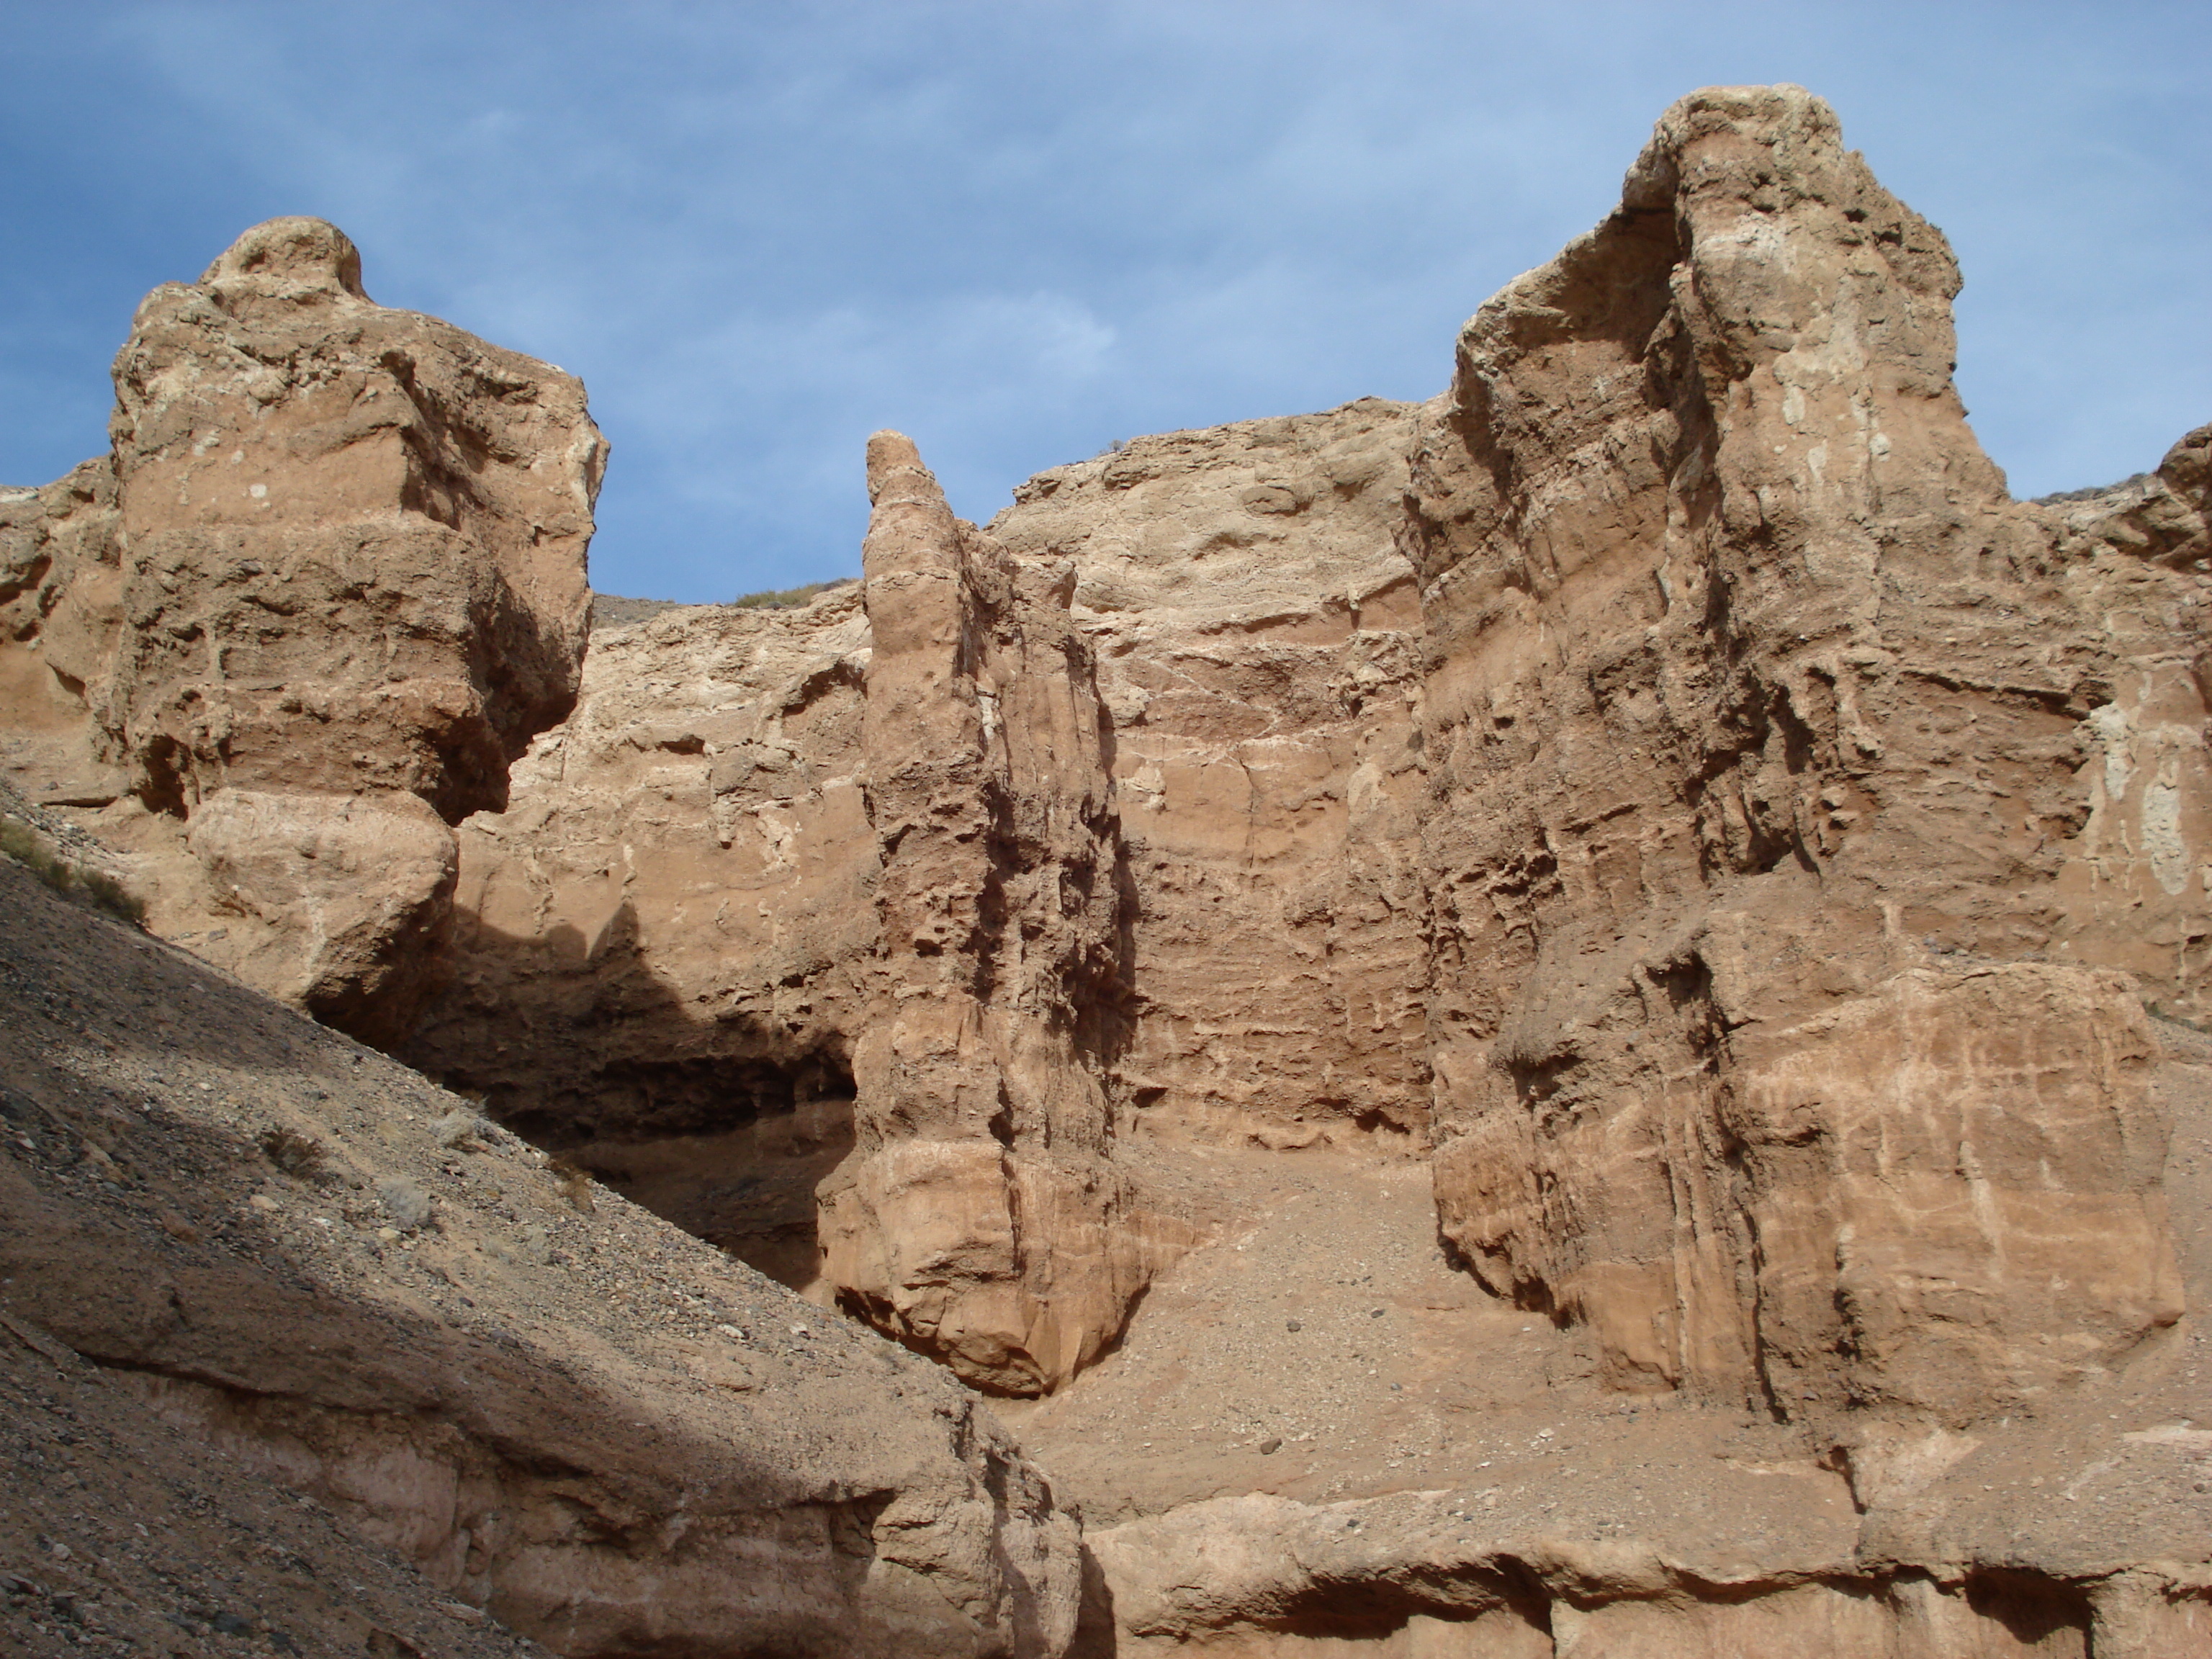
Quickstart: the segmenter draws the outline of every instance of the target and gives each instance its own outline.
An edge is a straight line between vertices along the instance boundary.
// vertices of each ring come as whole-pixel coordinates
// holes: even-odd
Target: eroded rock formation
[[[1430,1109],[1422,998],[1424,910],[1419,861],[1420,617],[1415,581],[1394,543],[1407,481],[1413,409],[1369,398],[1329,412],[1134,440],[1117,453],[1039,474],[988,528],[1023,560],[1071,561],[1077,574],[1071,611],[1093,648],[1113,727],[1115,780],[1136,901],[1132,932],[1137,1014],[1127,1052],[1117,1060],[1136,1132],[1193,1133],[1294,1148],[1336,1133],[1421,1145]]]
[[[2148,1042],[2129,990],[2076,964],[2128,965],[2147,994],[2197,1006],[2206,911],[2201,876],[2156,877],[2153,839],[2120,826],[2133,791],[2168,788],[2167,819],[2201,818],[2203,702],[2193,677],[2197,575],[2013,501],[1968,430],[1950,380],[1955,268],[1940,234],[1875,185],[1821,102],[1793,88],[1700,93],[1665,116],[1607,222],[1487,304],[1462,332],[1453,390],[1425,412],[1407,546],[1421,573],[1431,651],[1425,746],[1435,806],[1425,821],[1442,1225],[1492,1288],[1596,1327],[1622,1385],[1749,1389],[1785,1414],[1847,1402],[1970,1418],[2116,1357],[2179,1314],[2166,1217],[2150,1170],[2164,1133],[2137,1080]],[[2172,733],[2154,786],[2122,757],[2100,802],[2083,763],[2136,728],[2147,697]],[[2165,485],[2159,501],[2185,544],[2190,513]],[[2100,1265],[2085,1279],[2061,1268],[2094,1240]]]
[[[1698,1389],[1799,1414],[1863,1405],[1956,1422],[2109,1364],[2178,1313],[2135,999],[2189,1018],[2205,999],[2201,645],[2206,441],[2185,438],[2154,477],[2045,507],[2013,501],[1966,427],[1950,380],[1954,266],[1940,235],[1875,184],[1817,99],[1787,88],[1702,93],[1668,113],[1606,224],[1486,306],[1464,331],[1452,391],[1421,410],[1366,401],[1323,415],[1152,439],[1031,480],[987,538],[1036,584],[1067,583],[1067,616],[1093,658],[1128,884],[1116,1038],[1085,1050],[1079,1093],[1103,1079],[1115,1136],[1154,1131],[1292,1148],[1322,1138],[1433,1158],[1443,1231],[1495,1291],[1595,1328],[1617,1386]],[[1054,666],[930,662],[895,688],[842,600],[783,620],[684,612],[647,624],[672,690],[615,691],[593,743],[658,753],[668,868],[700,858],[702,915],[738,806],[790,822],[793,848],[857,885],[889,870],[883,824],[805,805],[817,775],[868,793],[902,726],[946,767],[969,766],[980,720],[1002,719],[1008,744],[1060,744]],[[849,1054],[872,1004],[859,981],[869,941],[783,882],[765,931],[698,967],[634,860],[619,881],[691,1006],[605,1007],[584,1019],[586,1049],[739,1053],[717,1007],[750,1011],[750,1055]],[[726,679],[682,644],[734,626],[815,659],[848,708],[763,774],[730,733],[663,743],[659,713]],[[447,1047],[492,1091],[570,1087],[489,1055],[492,1024],[548,1000],[520,983],[455,1016]],[[878,896],[890,960],[911,885],[954,915],[988,884],[982,839],[947,841],[972,866],[902,875]],[[1946,1260],[1946,1340],[1897,1347],[1881,1332],[1923,1324],[1930,1309],[1905,1267],[1933,1252]],[[599,859],[575,786],[535,772],[533,824],[569,817]],[[620,978],[604,965],[573,969],[566,1018]],[[2094,1236],[2101,1267],[2078,1285],[2055,1264]],[[921,501],[939,549],[987,544]],[[998,624],[940,617],[939,653]],[[1911,1168],[1930,1188],[1912,1204],[1875,1200]],[[518,849],[483,866],[501,884],[544,860]]]
[[[857,1146],[822,1188],[823,1273],[842,1299],[970,1380],[1005,1393],[1030,1394],[1066,1380],[1116,1336],[1146,1278],[1146,1247],[1109,1148],[1114,1128],[1105,1067],[1124,1038],[1124,884],[1103,716],[1086,646],[1066,616],[1073,571],[1064,564],[1021,563],[953,514],[908,439],[879,432],[868,443],[868,485],[873,512],[863,556],[872,645],[866,687],[866,803],[883,867],[875,895],[880,930],[854,1060]]]
[[[249,230],[193,284],[165,284],[143,302],[116,362],[112,454],[10,507],[8,562],[17,573],[9,682],[37,716],[15,767],[33,799],[118,805],[103,827],[141,855],[162,931],[191,934],[250,981],[368,1039],[392,1043],[443,976],[456,866],[448,823],[506,803],[507,763],[573,704],[589,604],[584,562],[605,449],[574,378],[428,318],[377,307],[362,290],[358,252],[335,226],[282,218]]]
[[[404,1056],[726,1245],[888,1331],[1009,1403],[1120,1509],[1097,1540],[1089,1640],[1252,1653],[1655,1652],[2163,1653],[2202,1638],[2212,1541],[2183,1458],[2212,1445],[2184,1416],[2210,1257],[2172,1223],[2169,1116],[2211,997],[2204,606],[2212,598],[2212,427],[2186,434],[2153,475],[2042,504],[2012,501],[1952,388],[1954,263],[1940,234],[1881,188],[1808,93],[1711,88],[1667,112],[1607,221],[1475,314],[1442,397],[1152,438],[1037,477],[985,531],[957,520],[905,439],[872,440],[865,582],[787,613],[686,606],[599,632],[574,714],[503,769],[569,684],[596,441],[562,378],[368,306],[343,238],[305,221],[254,232],[196,288],[157,293],[123,358],[116,462],[0,501],[13,769],[139,860],[160,930],[388,1045],[431,1000]],[[1212,1330],[1261,1291],[1270,1317],[1233,1362],[1297,1367],[1313,1315],[1267,1264],[1374,1303],[1328,1309],[1338,1353],[1310,1381],[1314,1439],[1354,1412],[1389,1424],[1388,1457],[1355,1476],[1249,1425],[1175,1474],[1103,1479],[1151,1403],[1100,1362],[1177,1249],[1226,1252],[1160,1313]],[[1438,1380],[1372,1352],[1397,1316],[1496,1378],[1495,1411],[1580,1413],[1480,1458],[1394,1401]],[[1449,1293],[1279,1243],[1299,1203],[1344,1234],[1419,1178],[1455,1264]],[[2074,1506],[2140,1455],[2139,1503]],[[1218,1442],[1230,1415],[1206,1401],[1179,1420]],[[1028,1551],[1055,1525],[1024,1486]],[[1526,1455],[1525,1485],[1474,1474]]]

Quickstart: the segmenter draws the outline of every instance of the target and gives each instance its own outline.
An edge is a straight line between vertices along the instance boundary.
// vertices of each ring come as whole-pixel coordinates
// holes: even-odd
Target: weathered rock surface
[[[1117,453],[1042,473],[1023,486],[989,531],[1024,560],[1071,561],[1076,574],[1071,614],[1091,645],[1113,728],[1113,762],[1136,902],[1131,937],[1137,1018],[1118,1069],[1134,1113],[1132,1127],[1294,1147],[1333,1133],[1424,1146],[1430,1101],[1421,989],[1425,975],[1418,825],[1423,791],[1417,722],[1423,661],[1417,587],[1393,539],[1402,514],[1414,409],[1370,398],[1328,412],[1135,440]]]
[[[0,491],[0,693],[7,720],[0,765],[27,795],[55,805],[104,806],[123,792],[120,771],[97,754],[89,703],[104,703],[122,617],[123,562],[112,463],[104,458],[82,464],[60,480],[39,489]]]
[[[888,431],[869,440],[867,478],[873,511],[864,552],[864,591],[872,634],[864,714],[866,811],[882,857],[869,1003],[854,1051],[856,1148],[820,1189],[824,1276],[842,1302],[977,1384],[1010,1394],[1032,1394],[1066,1380],[1115,1339],[1147,1276],[1146,1244],[1109,1152],[1115,1127],[1105,1068],[1125,1038],[1124,887],[1105,724],[1086,647],[1066,614],[1072,568],[1015,559],[953,515],[908,439]]]
[[[1950,380],[1954,266],[1940,235],[1876,185],[1819,100],[1790,88],[1701,92],[1667,113],[1607,222],[1485,306],[1462,333],[1453,390],[1425,413],[1407,546],[1421,573],[1431,660],[1424,718],[1432,807],[1425,820],[1442,1224],[1493,1289],[1595,1328],[1620,1385],[1751,1392],[1785,1415],[1852,1402],[1960,1419],[2006,1407],[2073,1365],[2104,1364],[2179,1315],[2166,1218],[2152,1176],[2163,1129],[2140,1095],[2147,1037],[2127,988],[2070,963],[2126,966],[2149,994],[2198,1006],[2204,891],[2139,823],[2198,824],[2203,811],[2194,606],[2204,579],[2013,502],[1968,430]],[[2102,801],[2087,760],[2155,719],[2163,761],[2112,761]],[[2183,497],[2162,482],[2154,517],[2184,526]]]
[[[583,560],[605,450],[574,378],[428,318],[374,306],[362,288],[358,252],[335,226],[283,218],[249,230],[193,285],[168,284],[149,296],[117,361],[114,459],[127,566],[125,639],[105,719],[147,804],[179,811],[226,787],[275,786],[335,793],[396,788],[420,795],[449,821],[505,803],[507,763],[572,704],[589,607]]]
[[[384,1042],[431,1006],[403,1054],[711,1237],[1003,1395],[1100,1518],[1091,1639],[1249,1653],[2142,1653],[2201,1647],[2209,1574],[2192,1316],[2208,1279],[2194,1170],[2168,1156],[2173,1052],[2212,1012],[2204,606],[2212,598],[2212,428],[2186,434],[2154,475],[2039,504],[2011,501],[1951,386],[1955,266],[1941,235],[1876,184],[1818,99],[1783,88],[1708,89],[1666,113],[1607,221],[1477,313],[1442,398],[1157,437],[1031,480],[985,532],[954,520],[910,444],[878,434],[864,588],[786,613],[683,607],[603,629],[568,723],[540,735],[500,797],[492,774],[557,702],[437,666],[488,641],[536,685],[559,678],[495,607],[389,635],[395,683],[325,670],[291,612],[242,632],[263,499],[149,414],[118,419],[118,465],[0,500],[11,766],[57,801],[98,802],[120,773],[156,807],[70,808],[138,855],[161,928]],[[444,425],[323,414],[312,377],[283,384],[271,431],[360,430],[361,468],[287,448],[361,548],[399,523],[394,582],[428,581],[431,528],[491,539],[538,510],[440,508]],[[125,412],[185,407],[177,362],[275,314],[369,325],[337,245],[304,230],[150,306],[124,372]],[[1425,1178],[1449,1251],[1365,1309],[1291,1303],[1379,1281],[1365,1260],[1321,1262]],[[585,426],[521,413],[560,401],[468,384],[522,423],[498,445],[589,493]],[[1190,1398],[1189,1379],[1297,1371],[1300,1429]],[[1147,1316],[1237,1334],[1261,1305],[1285,1336],[1328,1330],[1334,1352],[1152,1342]],[[259,371],[215,356],[210,431],[240,431]],[[1308,1198],[1328,1237],[1277,1249],[1265,1231]],[[1213,1265],[1164,1281],[1111,1358],[1139,1295],[1194,1243]],[[1527,1455],[1507,1498],[1471,1473]],[[278,764],[285,719],[306,721],[297,769]],[[1427,1370],[1386,1349],[1402,1312]],[[460,977],[436,994],[451,907]],[[1230,1182],[1248,1158],[1302,1173]]]
[[[1432,1209],[1406,1165],[1316,1150],[1300,1156],[1146,1140],[1129,1150],[1140,1195],[1212,1212],[1218,1231],[1158,1277],[1115,1353],[1049,1399],[1000,1408],[1063,1500],[1080,1504],[1102,1580],[1093,1607],[1117,1633],[1091,1652],[1213,1651],[1252,1656],[1770,1655],[2192,1654],[2212,1630],[2212,1434],[2199,1431],[2212,1339],[2194,1319],[2022,1411],[1955,1431],[1855,1415],[1820,1426],[1691,1395],[1626,1397],[1602,1387],[1592,1336],[1486,1299],[1439,1251]],[[2175,1129],[2163,1176],[2178,1213],[2203,1216],[2212,1180],[2212,1039],[2170,1024],[2154,1086]],[[2212,1293],[2212,1226],[2185,1231],[2185,1288],[2192,1307]]]
[[[5,680],[29,715],[14,765],[33,799],[112,807],[101,828],[138,855],[162,932],[194,934],[228,965],[329,1021],[385,1044],[402,1035],[444,972],[453,848],[428,825],[506,804],[507,763],[572,706],[588,611],[584,556],[605,451],[575,379],[427,317],[376,307],[362,291],[358,252],[337,228],[316,219],[276,219],[248,232],[193,284],[167,284],[148,297],[117,360],[112,454],[0,509],[13,603]],[[326,832],[364,856],[304,863],[320,800],[342,823]],[[176,832],[232,790],[249,793],[202,831]]]
[[[456,978],[401,1054],[430,1074],[483,1097],[495,1115],[550,1144],[723,1132],[815,1102],[850,1099],[850,1052],[866,1000],[861,978],[878,933],[872,899],[880,862],[863,800],[862,685],[869,635],[855,589],[789,613],[700,606],[594,634],[575,713],[536,742],[514,770],[510,810],[475,815],[460,825]],[[811,1180],[797,1212],[811,1249]]]
[[[351,796],[228,788],[202,801],[185,828],[185,842],[228,912],[260,927],[244,930],[243,947],[231,957],[234,971],[285,1000],[366,1041],[392,1043],[403,1036],[422,995],[421,978],[438,963],[451,931],[457,866],[453,835],[424,800],[407,792],[381,791]]]
[[[1128,884],[1120,1036],[1092,1055],[1120,1127],[1292,1149],[1322,1139],[1434,1156],[1442,1224],[1493,1291],[1596,1329],[1614,1385],[1753,1395],[1790,1414],[1863,1405],[1960,1422],[2106,1363],[2178,1315],[2135,996],[2191,1018],[2206,1001],[2203,653],[2207,440],[2191,434],[2154,476],[2046,506],[2012,502],[1966,425],[1950,381],[1954,269],[1941,235],[1879,188],[1817,100],[1787,88],[1700,93],[1667,115],[1607,223],[1487,305],[1464,331],[1453,391],[1419,411],[1385,403],[1157,439],[1033,479],[988,532],[1037,581],[1072,580],[1067,617],[1091,649]],[[455,1025],[444,1053],[473,1050],[479,1085],[618,1118],[596,1058],[627,1045],[773,1059],[772,1095],[802,1056],[852,1053],[865,929],[798,897],[803,879],[768,905],[775,927],[710,961],[668,909],[632,969],[586,963],[567,990],[495,986]],[[684,643],[732,624],[701,611],[649,623],[665,681],[610,667],[594,752],[653,751],[672,780],[654,812],[671,869],[729,835],[692,774],[726,767],[717,737],[662,744],[659,708],[752,682]],[[871,784],[862,692],[739,800],[799,801],[801,773]],[[550,1006],[593,1057],[563,1084],[495,1054],[500,1019]],[[853,814],[776,807],[817,866],[866,883],[885,866]],[[942,665],[903,690],[953,757],[999,692]],[[577,815],[578,788],[633,788],[619,767],[598,785],[532,773],[533,823]],[[1934,1313],[1909,1264],[1935,1250],[1947,1261],[1942,1340],[1891,1341]],[[817,656],[835,606],[744,624]],[[683,988],[661,1009],[594,1002],[623,975],[661,973]],[[1053,719],[1013,700],[1008,739],[1053,744]],[[742,1005],[762,1024],[740,1042],[698,1011]],[[848,682],[870,640],[856,620],[835,642]],[[2094,1237],[2100,1269],[2077,1285],[2062,1263]],[[565,923],[548,909],[513,930],[546,944]],[[604,811],[579,835],[580,863],[602,856]],[[944,874],[948,915],[983,877]],[[538,858],[486,854],[502,884]]]
[[[808,1304],[535,1152],[412,1073],[276,1006],[173,949],[67,906],[0,860],[0,973],[11,1016],[0,1028],[7,1137],[0,1146],[0,1312],[196,1441],[228,1454],[232,1467],[309,1496],[422,1574],[466,1620],[490,1615],[570,1655],[665,1653],[1059,1655],[1072,1638],[1080,1579],[1076,1528],[1004,1432],[943,1370]]]

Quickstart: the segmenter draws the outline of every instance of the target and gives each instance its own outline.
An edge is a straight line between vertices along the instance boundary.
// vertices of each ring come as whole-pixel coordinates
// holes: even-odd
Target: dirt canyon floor
[[[1666,111],[1601,223],[1486,302],[1439,359],[1440,394],[1148,437],[1029,479],[988,526],[958,520],[911,440],[878,432],[854,462],[872,507],[859,579],[771,609],[594,597],[584,563],[605,451],[573,376],[370,299],[353,244],[320,220],[274,220],[140,308],[118,361],[112,451],[0,507],[0,1424],[16,1478],[0,1511],[0,1639],[24,1654],[1130,1659],[2194,1659],[2212,1649],[2212,426],[2111,488],[2017,501],[1974,439],[1952,380],[1957,268],[1942,234],[1881,187],[1818,98],[1786,87],[1706,88]]]

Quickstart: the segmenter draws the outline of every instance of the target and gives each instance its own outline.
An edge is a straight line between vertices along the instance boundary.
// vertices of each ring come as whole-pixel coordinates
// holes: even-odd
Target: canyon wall
[[[2205,724],[2212,428],[2185,434],[2152,475],[2046,504],[2014,501],[1971,433],[1952,382],[1956,266],[1940,234],[1878,185],[1818,99],[1780,88],[1708,89],[1667,112],[1605,222],[1476,313],[1441,397],[1153,437],[1035,477],[986,529],[958,521],[905,439],[872,440],[864,580],[790,612],[687,606],[599,629],[583,669],[582,552],[602,450],[571,379],[366,300],[350,244],[318,221],[259,227],[194,285],[156,290],[118,361],[114,456],[0,502],[9,773],[111,844],[149,896],[154,929],[422,1068],[543,1142],[672,1192],[667,1212],[999,1395],[1051,1393],[1109,1352],[1150,1279],[1194,1234],[1147,1206],[1134,1150],[1214,1146],[1422,1161],[1455,1258],[1498,1298],[1587,1333],[1606,1387],[1736,1405],[1812,1432],[1869,1492],[1963,1431],[2069,1397],[2159,1346],[2185,1310],[2166,1196],[2160,1036],[2211,1013]]]
[[[0,1025],[0,1334],[114,1404],[144,1437],[173,1429],[225,1471],[283,1489],[423,1575],[410,1585],[433,1624],[501,1622],[570,1656],[763,1653],[1055,1659],[1073,1639],[1082,1574],[1079,1532],[1041,1473],[945,1370],[799,1298],[548,1158],[410,1071],[274,1004],[174,948],[64,902],[12,862],[0,860],[0,986],[13,1015]],[[169,1495],[138,1472],[95,1488],[66,1437],[42,1484],[70,1492],[74,1523],[112,1526],[97,1554],[158,1561],[175,1540],[126,1526]],[[310,1650],[383,1655],[461,1650],[346,1640],[347,1583],[289,1554],[279,1565],[337,1638]],[[121,1613],[111,1568],[62,1624]],[[173,1582],[155,1610],[175,1614],[236,1590]],[[276,1610],[222,1600],[235,1625]]]
[[[1424,907],[1419,867],[1420,623],[1416,584],[1394,544],[1408,476],[1413,408],[1370,398],[1328,412],[1134,440],[1116,453],[1043,473],[1024,484],[989,530],[1023,560],[1068,560],[1075,573],[1071,611],[1092,647],[1113,728],[1114,769],[1136,900],[1131,942],[1136,1014],[1131,1043],[1118,1061],[1135,1133],[1190,1133],[1291,1149],[1331,1134],[1422,1149],[1429,1113],[1422,988]]]
[[[2142,1083],[2153,1044],[2137,998],[2202,1008],[2205,889],[2180,846],[2203,844],[2203,705],[2193,612],[2205,580],[2176,549],[2203,532],[2187,441],[2155,491],[2173,539],[2063,530],[2049,512],[2012,501],[1967,428],[1951,380],[1955,266],[1940,234],[1875,185],[1820,100],[1792,88],[1701,93],[1668,112],[1608,222],[1486,305],[1462,334],[1453,389],[1424,411],[1406,547],[1421,574],[1431,658],[1425,708],[1437,1194],[1443,1229],[1496,1291],[1595,1327],[1621,1386],[1744,1390],[1784,1414],[1855,1405],[1960,1419],[2017,1402],[2124,1353],[2181,1312],[2158,1166],[2165,1133]]]
[[[1753,1399],[1786,1416],[1862,1408],[1959,1423],[2103,1368],[2179,1315],[2142,1007],[2190,1019],[2206,1012],[2203,665],[2207,436],[2185,437],[2154,476],[2047,506],[2013,501],[1967,427],[1951,381],[1955,265],[1940,234],[1881,189],[1809,94],[1760,88],[1700,93],[1667,113],[1606,222],[1481,308],[1443,396],[1152,438],[1036,477],[984,532],[952,520],[912,459],[871,462],[878,501],[865,584],[789,613],[689,607],[600,632],[579,709],[516,767],[509,802],[461,829],[459,975],[402,1053],[552,1143],[725,1136],[732,1172],[687,1222],[823,1288],[995,1389],[1051,1388],[1099,1352],[1163,1247],[1115,1173],[1129,1136],[1347,1148],[1431,1160],[1443,1233],[1494,1292],[1595,1332],[1614,1385]],[[100,569],[98,480],[58,484],[52,540]],[[199,839],[212,867],[244,869],[215,815]]]
[[[2045,507],[2008,499],[1950,387],[1955,265],[1941,235],[1875,183],[1814,96],[1754,88],[1686,99],[1663,119],[1608,222],[1491,301],[1463,331],[1452,390],[1419,410],[1384,403],[1153,439],[1030,479],[988,533],[1015,575],[1066,588],[1066,624],[1093,660],[1126,902],[1117,968],[1070,994],[1118,1034],[1052,1063],[1117,1138],[1143,1133],[1433,1154],[1440,1224],[1486,1286],[1595,1330],[1617,1386],[1749,1396],[1787,1414],[1862,1406],[1960,1421],[2102,1367],[2179,1314],[2154,1166],[2163,1129],[2143,1091],[2147,1003],[2179,1018],[2204,1013],[2203,434],[2191,434],[2147,480]],[[571,1019],[601,1048],[627,1030],[679,1056],[738,1001],[766,1020],[744,1059],[845,1052],[888,1005],[862,987],[868,951],[901,952],[896,891],[877,890],[881,938],[782,887],[766,930],[695,969],[674,912],[628,960],[670,965],[691,1000]],[[1045,745],[1103,802],[1088,739],[1067,737],[1056,659],[936,665],[894,693],[880,671],[773,776],[843,776],[869,802],[896,696],[912,727],[971,757],[976,720]],[[658,737],[662,709],[720,672],[680,642],[734,628],[854,662],[872,635],[839,599],[780,618],[694,611],[657,620],[672,690],[621,693],[629,714],[589,729],[688,778],[678,795],[619,784],[628,811],[665,817],[663,869],[713,868],[732,808],[702,786],[724,738]],[[890,869],[883,821],[797,806],[795,848],[861,884]],[[483,1069],[500,1020],[551,994],[515,983],[441,1019]],[[534,1092],[585,1118],[620,1094],[568,1059]],[[533,771],[532,823],[575,814],[575,789]],[[500,884],[545,860],[538,833],[483,866]],[[562,993],[584,1010],[618,980],[599,966]],[[557,886],[615,915],[613,875]],[[949,895],[994,881],[981,864],[929,879]],[[793,801],[751,771],[736,801]],[[937,629],[969,640],[999,626],[979,612]],[[623,874],[640,913],[665,875]],[[562,897],[516,933],[566,930]],[[2081,1279],[2065,1264],[2092,1238],[2098,1267]],[[1942,1319],[1921,1280],[1942,1260]],[[969,859],[983,833],[946,830]]]

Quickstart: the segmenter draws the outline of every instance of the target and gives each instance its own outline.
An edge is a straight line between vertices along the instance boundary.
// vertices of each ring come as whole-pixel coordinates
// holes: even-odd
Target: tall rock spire
[[[1107,1060],[1124,1024],[1123,896],[1106,735],[1088,650],[1068,621],[1066,572],[1056,566],[1021,564],[952,513],[908,439],[884,431],[867,446],[872,517],[864,549],[866,599],[874,643],[866,677],[867,806],[883,860],[870,1017],[854,1047],[857,1149],[820,1189],[825,1272],[844,1304],[981,1388],[1018,1395],[1050,1390],[1097,1356],[1118,1333],[1147,1274],[1145,1250],[1112,1157]]]

